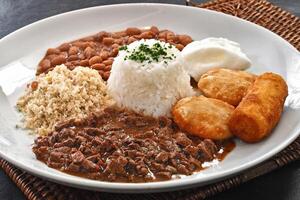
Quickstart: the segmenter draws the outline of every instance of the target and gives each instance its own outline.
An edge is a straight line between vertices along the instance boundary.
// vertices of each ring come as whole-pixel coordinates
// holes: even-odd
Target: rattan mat
[[[272,171],[300,158],[300,137],[284,150],[269,160],[251,169],[245,171],[238,175],[220,182],[203,187],[173,192],[146,194],[115,194],[82,190],[64,186],[40,179],[16,168],[4,160],[0,159],[0,165],[7,175],[11,178],[24,194],[26,198],[35,200],[40,199],[76,199],[80,200],[91,199],[99,199],[103,200],[110,199],[118,200],[135,199],[139,200],[146,199],[164,200],[168,199],[189,200],[204,199],[239,185],[254,178]],[[288,41],[300,51],[300,20],[291,14],[263,0],[218,0],[198,5],[190,1],[189,5],[205,8],[222,12],[248,20],[258,24],[276,33]]]

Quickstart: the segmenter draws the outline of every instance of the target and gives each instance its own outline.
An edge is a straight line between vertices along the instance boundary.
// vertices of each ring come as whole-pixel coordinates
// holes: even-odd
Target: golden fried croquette
[[[229,120],[228,124],[231,132],[242,140],[246,142],[257,142],[268,136],[279,120],[283,110],[284,102],[288,94],[288,90],[287,85],[281,76],[273,73],[264,73],[257,78],[253,85],[249,90],[246,96],[242,100],[241,102],[234,111]]]
[[[197,97],[187,97],[180,100],[173,106],[172,111],[173,118],[175,122],[182,130],[194,135],[204,138],[219,140],[229,138],[232,136],[227,125],[228,120],[234,109],[234,107],[220,100],[209,98],[202,96]]]
[[[226,102],[236,107],[245,95],[250,86],[252,85],[256,78],[256,76],[250,73],[246,72],[220,68],[221,69],[213,69],[202,75],[198,83],[198,87],[203,93],[206,97],[218,99]]]

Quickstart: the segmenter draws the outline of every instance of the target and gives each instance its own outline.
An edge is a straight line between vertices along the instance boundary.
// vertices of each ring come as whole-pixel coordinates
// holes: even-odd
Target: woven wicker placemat
[[[250,169],[245,171],[238,175],[220,182],[209,185],[208,186],[173,192],[146,194],[115,194],[82,190],[69,187],[50,182],[31,175],[13,166],[3,159],[0,159],[0,166],[5,172],[20,189],[24,194],[26,198],[34,200],[41,199],[74,199],[83,200],[87,199],[116,200],[124,200],[128,199],[133,200],[151,199],[164,200],[168,199],[189,200],[203,199],[237,186],[254,178],[272,171],[300,158],[300,137],[281,152],[272,158]],[[218,0],[198,5],[199,4],[189,1],[189,5],[205,8],[222,12],[248,20],[263,26],[276,33],[288,41],[300,51],[300,20],[291,14],[263,0]]]

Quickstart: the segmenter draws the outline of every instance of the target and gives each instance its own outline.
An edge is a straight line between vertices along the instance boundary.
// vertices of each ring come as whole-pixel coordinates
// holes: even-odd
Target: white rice
[[[174,45],[166,50],[168,55],[174,54],[177,57],[173,60],[166,60],[161,58],[156,62],[149,63],[146,61],[142,63],[124,58],[131,52],[142,44],[147,44],[151,47],[154,44],[158,42],[163,46],[168,44],[152,39],[150,40],[139,40],[129,45],[127,51],[120,51],[118,56],[115,59],[112,66],[111,74],[108,80],[108,91],[109,93],[119,106],[128,108],[141,113],[155,117],[162,116],[170,116],[170,112],[173,105],[180,99],[187,96],[192,96],[194,93],[190,83],[190,77],[184,69],[181,56],[179,51]]]

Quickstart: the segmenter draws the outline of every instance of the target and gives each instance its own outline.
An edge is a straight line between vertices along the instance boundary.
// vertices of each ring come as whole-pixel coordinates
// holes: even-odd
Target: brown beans
[[[78,58],[81,60],[85,59],[85,57],[83,53],[82,53],[78,55]]]
[[[100,42],[102,42],[102,41],[104,37],[108,37],[109,35],[110,34],[104,31],[102,31],[100,32],[96,35],[96,39]]]
[[[74,61],[79,59],[78,55],[71,55],[66,59],[69,61]]]
[[[123,43],[123,39],[115,39],[115,45],[122,45]],[[114,45],[114,44],[113,43],[113,45]]]
[[[135,35],[139,35],[141,32],[141,30],[137,28],[133,27],[129,27],[131,28],[127,28],[125,32],[126,32],[126,34],[130,36]]]
[[[105,71],[107,72],[104,72],[102,77],[105,81],[106,80],[108,79],[110,75],[110,71]]]
[[[113,44],[114,43],[114,39],[113,38],[105,37],[107,38],[103,38],[103,44],[108,46],[109,45]]]
[[[104,75],[104,71],[100,70],[98,70],[99,75],[103,78]]]
[[[155,26],[151,26],[150,31],[155,35],[159,34],[159,29]]]
[[[73,69],[77,66],[86,66],[97,70],[104,80],[108,78],[110,70],[114,59],[118,54],[120,46],[127,45],[135,41],[142,39],[150,39],[155,38],[161,41],[169,43],[176,46],[177,49],[182,50],[184,46],[191,42],[192,38],[187,35],[176,35],[173,31],[165,30],[159,31],[158,27],[152,26],[148,29],[141,29],[133,27],[128,27],[125,31],[121,31],[112,33],[103,31],[91,36],[85,37],[69,43],[65,43],[56,48],[50,48],[48,49],[44,58],[39,64],[37,74],[43,73],[53,69],[56,65],[65,64],[69,69]]]
[[[62,64],[66,62],[66,58],[63,56],[58,56],[54,58],[51,60],[52,67],[53,66],[54,66]]]
[[[191,37],[187,35],[179,35],[179,40],[181,44],[185,46],[193,41]]]
[[[106,67],[105,65],[104,71],[110,71],[111,70],[111,66],[113,65],[107,65]]]
[[[87,59],[83,60],[80,61],[80,66],[89,66],[89,60]]]
[[[180,50],[180,51],[185,47],[181,44],[176,44],[176,46],[175,44],[176,48]]]
[[[129,44],[137,40],[135,37],[129,37],[128,41],[128,45]]]
[[[114,48],[111,52],[110,56],[114,57],[118,55],[119,49],[118,48]]]
[[[85,48],[84,52],[84,56],[89,59],[90,57],[91,59],[91,57],[96,55],[96,51],[90,47],[89,46]]]
[[[97,70],[104,70],[105,66],[106,68],[105,64],[101,63],[96,63],[98,64],[94,64],[90,67]]]
[[[166,37],[167,41],[172,40],[174,40],[175,34],[172,32],[167,32]]]
[[[49,48],[46,53],[46,55],[59,54],[60,52],[60,50],[55,48]]]
[[[111,47],[114,48],[119,48],[119,45],[115,43],[114,45],[113,43]]]
[[[78,60],[74,61],[71,61],[71,64],[75,66],[80,66],[80,61]]]
[[[100,63],[102,60],[103,59],[99,56],[93,56],[93,57],[89,59],[89,65],[92,66],[93,64]]]
[[[74,42],[73,45],[82,49],[84,49],[88,47],[88,42],[84,42],[76,41],[78,42]]]
[[[167,32],[160,32],[158,37],[161,39],[166,39],[167,35]]]
[[[102,62],[102,63],[106,65],[107,66],[108,65],[112,65],[113,62],[114,61],[109,59]]]
[[[38,82],[37,81],[33,81],[31,84],[31,88],[33,91],[37,89],[38,87]]]
[[[68,53],[66,52],[62,52],[58,55],[65,57],[66,59],[68,57]]]
[[[73,55],[78,54],[79,50],[79,48],[75,46],[71,46],[73,47],[70,47],[69,51],[69,55]]]
[[[140,37],[144,39],[150,39],[154,37],[153,33],[151,31],[148,31],[141,33]]]
[[[68,51],[70,47],[70,44],[69,43],[65,43],[63,44],[58,47],[60,49],[58,50],[64,51]]]
[[[109,56],[109,52],[105,51],[102,52],[98,55],[103,59],[101,60],[106,60]]]
[[[51,68],[51,63],[49,59],[44,59],[40,62],[39,66],[43,69],[41,70],[45,70],[49,68],[50,66]]]
[[[67,63],[63,64],[69,68],[73,65],[72,64],[71,62],[65,62]]]

